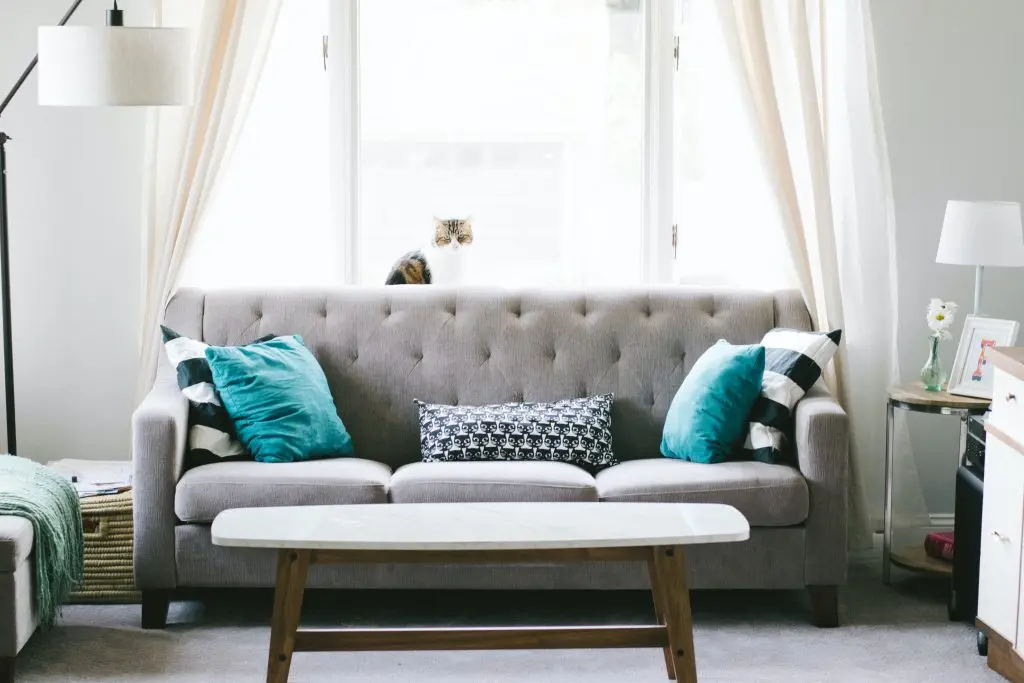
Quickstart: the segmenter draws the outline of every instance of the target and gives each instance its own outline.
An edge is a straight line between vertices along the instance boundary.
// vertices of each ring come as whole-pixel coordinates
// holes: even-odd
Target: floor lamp
[[[187,31],[183,29],[123,27],[123,14],[115,0],[113,9],[107,11],[106,26],[65,26],[84,0],[74,0],[57,26],[40,27],[38,37],[38,55],[33,58],[0,104],[1,116],[35,68],[39,67],[39,104],[58,106],[156,106],[189,104],[191,98],[190,59]],[[16,436],[11,308],[8,196],[6,177],[6,143],[14,139],[0,131],[0,289],[0,311],[2,326],[8,452],[17,453]]]

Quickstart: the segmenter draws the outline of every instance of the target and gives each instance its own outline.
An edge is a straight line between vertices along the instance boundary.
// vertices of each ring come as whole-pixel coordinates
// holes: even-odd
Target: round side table
[[[966,450],[968,421],[971,416],[984,414],[988,409],[991,402],[987,399],[980,399],[950,394],[944,391],[936,392],[927,391],[920,381],[894,386],[888,391],[886,436],[885,493],[883,551],[883,582],[888,585],[890,581],[890,570],[892,564],[911,570],[928,572],[952,576],[952,564],[928,557],[922,545],[892,550],[892,503],[894,460],[894,442],[893,433],[895,408],[913,412],[960,417],[960,439],[958,457],[962,459]]]

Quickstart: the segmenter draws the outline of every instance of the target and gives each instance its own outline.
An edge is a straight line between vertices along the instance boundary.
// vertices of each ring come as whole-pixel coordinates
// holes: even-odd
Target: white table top
[[[743,515],[732,506],[713,504],[641,503],[456,503],[452,504],[398,504],[276,507],[233,509],[219,513],[212,526],[213,544],[238,547],[358,550],[507,550],[655,546],[743,541],[749,538],[749,524]]]

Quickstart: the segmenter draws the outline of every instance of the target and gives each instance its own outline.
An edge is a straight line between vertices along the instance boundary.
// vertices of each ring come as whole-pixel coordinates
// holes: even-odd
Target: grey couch
[[[810,589],[816,624],[837,623],[836,587],[845,582],[847,571],[848,426],[845,412],[823,388],[815,388],[796,408],[795,444],[799,468],[750,462],[703,465],[665,459],[658,452],[666,409],[691,365],[719,337],[735,343],[756,343],[773,326],[809,329],[810,317],[799,295],[669,288],[572,291],[455,290],[437,287],[380,287],[298,292],[180,290],[165,308],[167,326],[215,345],[247,343],[265,334],[300,334],[324,368],[339,411],[354,440],[357,457],[289,464],[219,463],[181,473],[188,409],[165,359],[154,388],[133,416],[136,581],[143,593],[143,626],[163,627],[172,593],[182,587],[272,586],[275,560],[272,552],[212,546],[209,527],[216,514],[227,508],[276,505],[493,501],[686,501],[731,503],[747,516],[753,530],[746,543],[695,547],[688,557],[693,588]],[[623,463],[594,475],[572,465],[546,462],[421,463],[415,398],[449,404],[552,400],[614,391],[613,446]],[[311,586],[347,588],[584,589],[640,589],[648,586],[645,569],[631,564],[597,563],[590,565],[517,567],[374,565],[313,567],[308,578]]]
[[[34,570],[32,553],[34,536],[31,522],[24,518],[12,516],[0,516],[0,683],[8,683],[14,680],[15,657],[34,631],[38,622],[33,598]]]

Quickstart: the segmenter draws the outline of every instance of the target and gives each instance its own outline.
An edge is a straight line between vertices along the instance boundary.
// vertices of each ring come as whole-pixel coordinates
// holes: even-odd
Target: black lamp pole
[[[9,256],[9,242],[8,193],[6,179],[6,143],[13,138],[0,131],[0,289],[0,314],[2,314],[2,327],[6,412],[6,429],[9,454],[16,454],[15,387],[14,383]],[[1,116],[39,62],[36,54],[0,104]],[[83,0],[74,0],[57,26],[64,26],[75,12]]]

